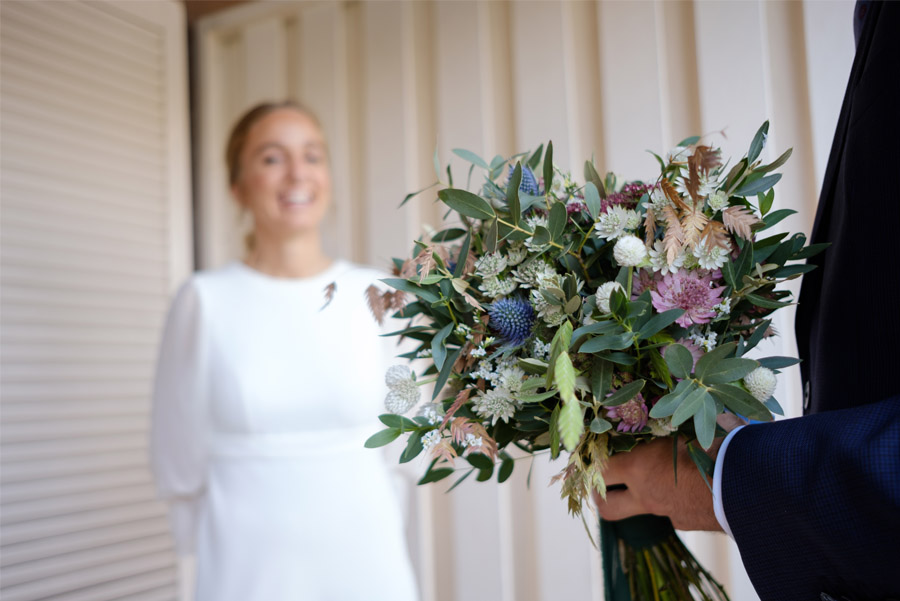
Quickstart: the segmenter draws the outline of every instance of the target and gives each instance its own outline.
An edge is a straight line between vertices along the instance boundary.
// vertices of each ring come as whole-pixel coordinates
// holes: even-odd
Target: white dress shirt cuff
[[[725,513],[722,501],[722,484],[724,464],[724,460],[727,448],[735,434],[745,426],[740,426],[731,431],[726,437],[720,447],[718,452],[714,469],[713,482],[713,496],[715,516],[720,525],[728,536],[733,538]]]

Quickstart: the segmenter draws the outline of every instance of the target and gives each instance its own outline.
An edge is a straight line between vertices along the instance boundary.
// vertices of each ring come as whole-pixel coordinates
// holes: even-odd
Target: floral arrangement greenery
[[[723,432],[716,418],[727,411],[753,420],[769,420],[782,409],[773,397],[778,371],[797,362],[784,356],[750,360],[745,354],[772,333],[771,312],[790,303],[789,293],[776,286],[813,268],[800,262],[823,249],[823,245],[807,245],[804,235],[767,234],[768,229],[795,211],[772,210],[778,169],[790,158],[790,149],[769,165],[759,161],[769,127],[766,122],[755,135],[747,154],[727,171],[719,150],[690,137],[658,161],[661,172],[655,182],[625,181],[610,173],[602,179],[591,161],[585,162],[583,186],[553,165],[552,142],[530,153],[487,161],[466,150],[453,151],[471,164],[468,181],[479,168],[485,175],[477,194],[455,186],[448,166],[448,182],[437,195],[460,222],[416,243],[411,258],[395,260],[395,277],[383,280],[395,290],[385,293],[370,288],[369,303],[379,320],[391,311],[410,325],[392,334],[416,340],[417,348],[403,357],[428,361],[419,376],[406,365],[393,366],[387,374],[385,429],[370,438],[366,446],[377,447],[409,434],[401,463],[425,453],[430,460],[420,484],[438,481],[462,471],[455,484],[476,473],[476,480],[508,480],[516,464],[510,446],[528,454],[546,451],[555,459],[566,450],[566,464],[557,477],[571,513],[579,514],[593,491],[606,495],[602,469],[608,457],[659,436],[686,441],[691,456],[707,479],[714,467],[706,451]],[[668,520],[637,521],[631,531],[658,534],[644,550],[619,525],[606,525],[604,546],[626,577],[631,598],[722,599],[725,593],[679,543]],[[419,404],[421,385],[434,382],[433,397],[412,417],[404,416]]]

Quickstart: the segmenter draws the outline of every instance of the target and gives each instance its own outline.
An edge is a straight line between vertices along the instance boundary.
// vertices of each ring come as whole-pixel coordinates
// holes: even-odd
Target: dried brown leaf
[[[698,203],[683,215],[681,223],[684,234],[683,246],[687,248],[693,248],[701,239],[701,233],[704,229],[708,221],[708,217],[703,213]]]
[[[752,212],[745,207],[741,206],[731,206],[723,211],[723,220],[725,228],[747,240],[751,240],[753,235],[751,227],[761,222]]]
[[[645,231],[645,243],[648,247],[652,245],[655,238],[657,229],[655,212],[652,208],[648,208],[646,214],[644,223]]]
[[[461,417],[453,420],[450,430],[453,441],[459,444],[463,443],[469,434],[477,438],[481,438],[481,445],[478,447],[469,447],[466,453],[479,452],[491,458],[491,460],[496,460],[497,450],[497,443],[487,432],[481,424],[467,418]]]
[[[457,395],[454,401],[448,409],[439,428],[442,430],[461,406],[467,402],[474,391],[470,388],[463,388]]]
[[[382,325],[384,321],[384,317],[387,309],[383,293],[381,291],[376,285],[370,285],[365,291],[368,306],[378,324]]]
[[[325,302],[320,310],[324,309],[330,304],[333,299],[336,289],[336,282],[332,282],[326,286],[324,290]]]
[[[667,262],[670,266],[674,261],[683,247],[684,241],[684,232],[677,214],[672,206],[666,206],[663,210],[663,215],[666,221],[666,230],[664,238],[664,246],[666,250]]]
[[[681,210],[685,212],[689,208],[671,183],[671,182],[666,179],[662,179],[660,185],[665,195],[669,201]]]
[[[731,249],[729,236],[723,224],[716,220],[710,220],[704,229],[701,233],[701,240],[705,238],[707,242],[707,247],[710,248],[717,246],[726,251],[730,251]]]

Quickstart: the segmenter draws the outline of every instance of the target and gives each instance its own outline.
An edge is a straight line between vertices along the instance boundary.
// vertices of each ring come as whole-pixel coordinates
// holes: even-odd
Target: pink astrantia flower
[[[688,327],[693,324],[705,324],[717,315],[713,308],[720,302],[720,297],[724,291],[725,287],[713,287],[712,278],[709,274],[701,276],[697,271],[689,272],[684,270],[680,270],[674,274],[667,274],[658,282],[656,291],[651,290],[651,299],[654,307],[659,313],[673,309],[684,309],[685,313],[675,321],[683,327]]]
[[[621,405],[607,409],[607,417],[611,419],[617,419],[621,420],[616,428],[620,432],[637,432],[643,429],[647,422],[648,418],[648,409],[641,394],[638,394],[635,398]]]

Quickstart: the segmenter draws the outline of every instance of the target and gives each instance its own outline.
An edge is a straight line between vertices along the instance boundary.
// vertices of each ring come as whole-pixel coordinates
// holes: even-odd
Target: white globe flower
[[[402,365],[395,365],[388,369],[385,376],[385,381],[390,390],[385,399],[385,407],[389,412],[399,414],[405,413],[419,402],[421,395],[420,390],[415,381],[412,373],[408,366]]]
[[[614,247],[613,254],[616,261],[620,266],[626,266],[633,267],[642,264],[648,255],[647,250],[642,240],[632,235],[628,235],[620,238]]]
[[[601,313],[610,313],[610,297],[613,291],[617,289],[624,291],[624,288],[618,282],[613,281],[607,282],[600,286],[595,294],[596,302],[597,306]]]
[[[407,365],[394,365],[388,369],[385,375],[385,382],[388,387],[391,388],[401,385],[404,380],[412,380],[412,373],[410,369]]]
[[[770,398],[775,390],[777,382],[774,372],[770,369],[763,367],[759,367],[743,378],[743,382],[750,393],[760,402],[764,402]]]

